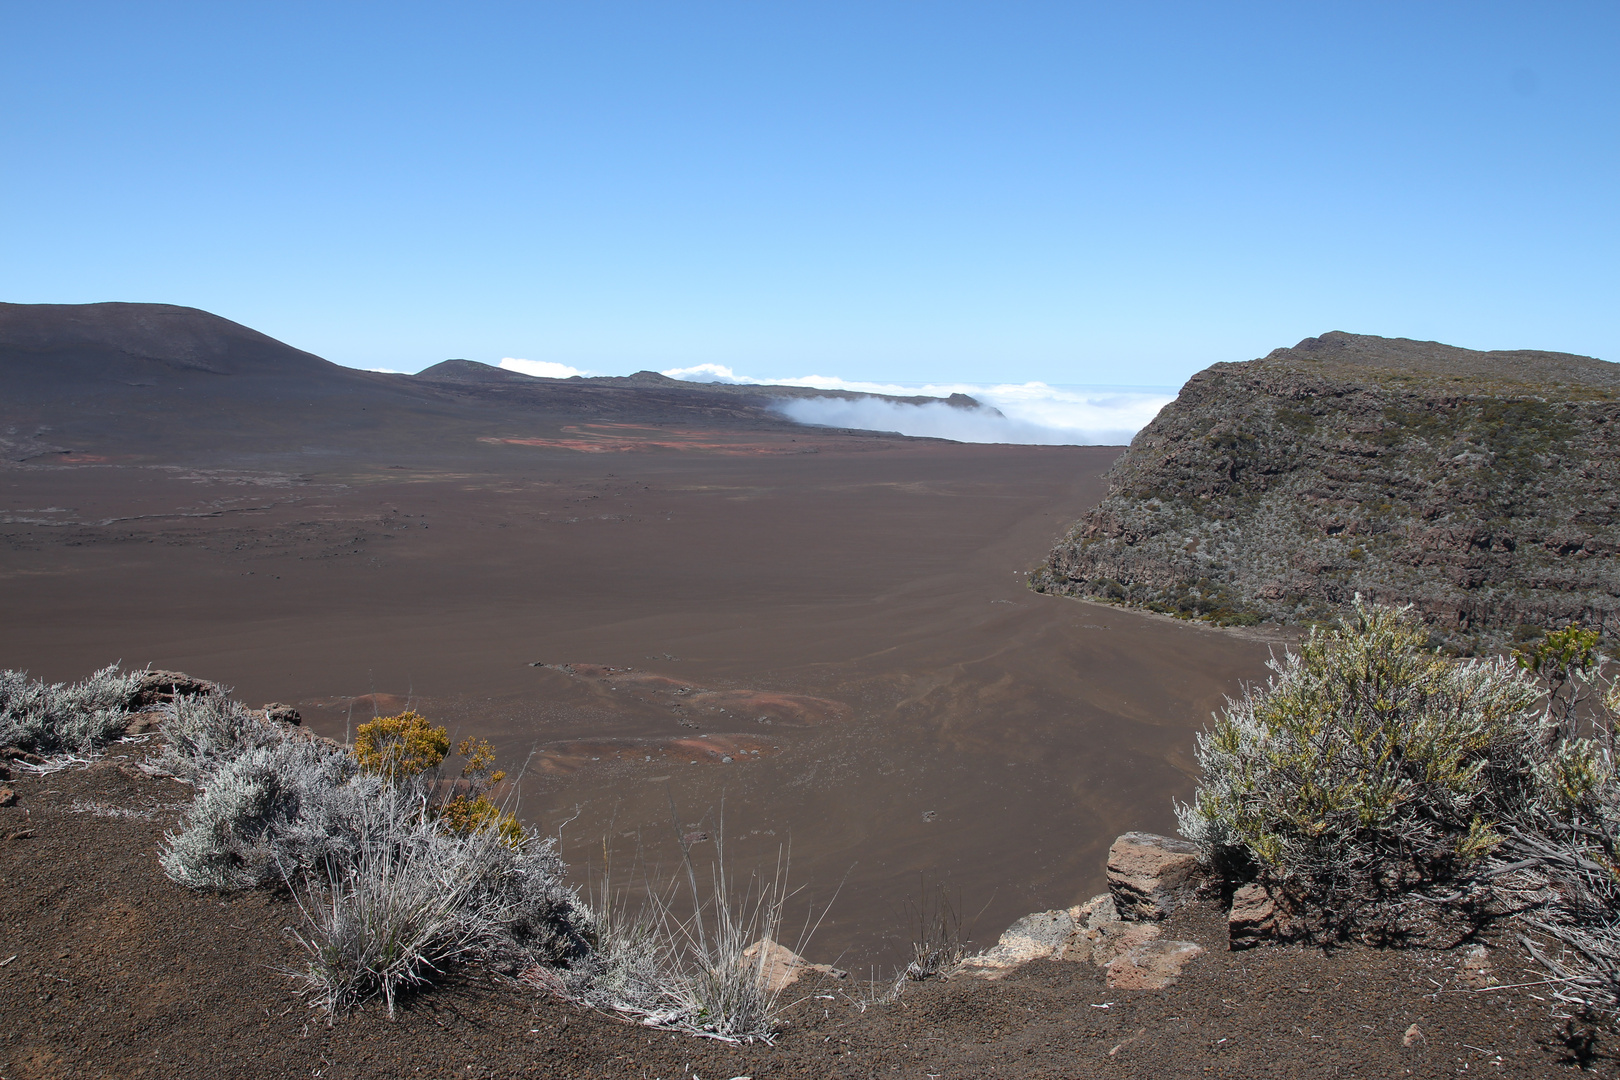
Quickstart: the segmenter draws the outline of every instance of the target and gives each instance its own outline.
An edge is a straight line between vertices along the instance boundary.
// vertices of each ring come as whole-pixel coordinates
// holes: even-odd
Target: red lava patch
[[[766,738],[742,733],[716,733],[705,736],[656,738],[617,738],[560,741],[546,745],[536,757],[531,767],[545,774],[567,774],[604,762],[654,762],[688,764],[741,764],[769,754],[776,748]]]
[[[761,437],[756,433],[750,437],[714,430],[688,430],[674,431],[622,423],[564,425],[560,438],[481,436],[480,442],[565,449],[583,453],[605,453],[681,451],[731,455],[763,455],[817,453],[820,448],[810,443],[795,441],[796,436]]]

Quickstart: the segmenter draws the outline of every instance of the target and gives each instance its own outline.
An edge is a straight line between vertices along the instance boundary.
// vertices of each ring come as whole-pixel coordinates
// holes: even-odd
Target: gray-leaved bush
[[[309,924],[302,940],[310,956],[303,975],[317,1003],[338,1012],[380,995],[391,1009],[399,991],[427,980],[444,964],[476,953],[510,968],[577,961],[590,951],[596,939],[593,918],[567,882],[553,842],[528,829],[514,835],[498,818],[469,830],[448,829],[429,812],[433,776],[398,777],[364,770],[349,752],[264,719],[219,692],[176,701],[164,724],[166,766],[199,790],[159,858],[171,879],[194,888],[224,891],[287,884],[299,898]]]
[[[14,746],[41,755],[91,752],[118,738],[123,732],[126,714],[142,678],[141,674],[121,672],[116,664],[100,669],[84,680],[69,684],[30,680],[25,671],[0,670],[0,745]]]

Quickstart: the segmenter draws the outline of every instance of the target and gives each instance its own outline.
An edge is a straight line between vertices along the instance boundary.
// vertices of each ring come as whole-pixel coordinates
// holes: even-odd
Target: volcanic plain
[[[181,670],[233,686],[244,701],[290,703],[314,730],[339,737],[373,715],[414,708],[461,736],[489,737],[514,777],[522,817],[563,837],[563,853],[585,883],[672,868],[672,801],[682,830],[721,838],[740,873],[790,857],[797,918],[823,918],[807,952],[850,968],[889,963],[905,940],[905,905],[945,885],[976,939],[989,940],[1024,912],[1074,904],[1102,890],[1106,845],[1125,829],[1173,830],[1171,799],[1192,792],[1192,734],[1242,681],[1262,675],[1267,642],[1028,591],[1024,578],[1064,529],[1104,496],[1103,474],[1120,448],[979,446],[791,425],[748,398],[631,380],[529,380],[477,365],[453,365],[460,381],[348,371],[202,312],[154,305],[3,306],[0,352],[13,393],[1,419],[11,452],[0,477],[0,657],[40,678],[73,679],[111,661]]]

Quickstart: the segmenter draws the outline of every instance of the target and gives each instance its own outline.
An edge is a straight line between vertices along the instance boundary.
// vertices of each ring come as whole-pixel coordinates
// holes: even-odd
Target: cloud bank
[[[808,398],[783,399],[775,406],[783,415],[800,423],[867,430],[897,431],[907,435],[950,439],[959,442],[1049,445],[1116,445],[1126,443],[1176,395],[1166,388],[1055,386],[1040,382],[1016,384],[976,384],[964,383],[911,385],[852,381],[833,376],[814,375],[766,380],[739,374],[724,365],[705,364],[663,371],[664,376],[690,381],[756,385],[781,385],[905,396],[947,397],[955,392],[971,396],[989,408],[957,408],[941,402],[912,405],[874,399]]]
[[[531,376],[547,378],[568,378],[578,376],[586,376],[592,373],[560,363],[547,361],[533,361],[525,359],[507,357],[502,359],[497,366],[504,369]]]

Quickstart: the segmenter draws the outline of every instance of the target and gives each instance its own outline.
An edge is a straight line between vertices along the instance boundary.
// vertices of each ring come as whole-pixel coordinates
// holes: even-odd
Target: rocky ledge
[[[1203,879],[1195,846],[1185,841],[1139,831],[1121,835],[1110,848],[1108,864],[1109,891],[1072,908],[1033,913],[1015,922],[991,949],[962,961],[959,973],[995,980],[1032,959],[1051,959],[1095,964],[1105,972],[1109,986],[1120,989],[1162,989],[1172,984],[1189,962],[1207,951],[1203,944],[1164,937],[1159,921],[1196,900]]]
[[[1620,413],[1620,365],[1586,357],[1544,352],[1478,352],[1432,343],[1333,332],[1250,362],[1217,364],[1195,375],[1113,466],[1107,498],[1073,527],[1031,577],[1035,589],[1128,605],[1224,624],[1307,622],[1332,616],[1358,592],[1379,601],[1415,604],[1442,641],[1466,651],[1541,627],[1573,623],[1612,628],[1620,608],[1620,448],[1612,434]]]

